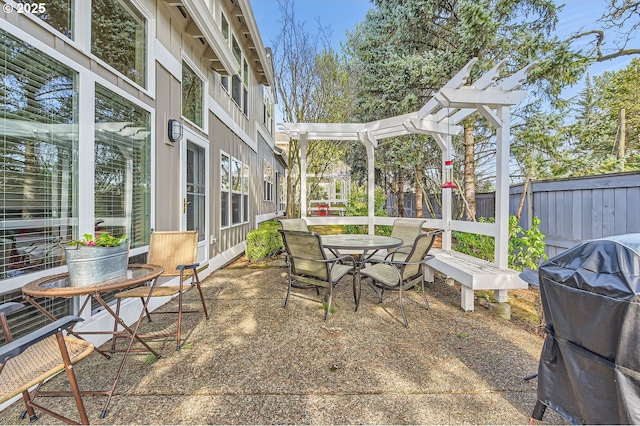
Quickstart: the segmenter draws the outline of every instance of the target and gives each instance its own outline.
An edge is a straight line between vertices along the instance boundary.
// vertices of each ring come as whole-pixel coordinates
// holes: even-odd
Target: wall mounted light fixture
[[[178,120],[174,119],[168,119],[168,137],[171,142],[177,142],[181,140],[183,135],[183,127],[182,123]]]

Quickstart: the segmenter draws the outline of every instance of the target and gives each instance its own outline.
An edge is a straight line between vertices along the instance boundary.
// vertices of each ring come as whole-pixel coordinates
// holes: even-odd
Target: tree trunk
[[[620,166],[620,170],[624,172],[624,158],[626,154],[626,119],[625,108],[621,108],[619,115],[619,135],[618,146],[617,159],[621,162]]]
[[[464,163],[464,195],[468,209],[469,216],[468,220],[472,221],[476,221],[475,178],[475,142],[473,134],[473,127],[472,122],[469,120],[464,123],[464,144],[465,148]]]
[[[398,189],[398,217],[405,217],[404,198],[404,175],[402,171],[399,171],[397,175]]]
[[[522,211],[527,194],[528,186],[530,180],[530,176],[531,175],[527,174],[525,181],[523,185],[523,190],[522,195],[520,199],[516,215],[517,220],[520,221]]]
[[[423,204],[423,199],[422,192],[420,184],[422,181],[422,167],[419,163],[416,167],[416,183],[417,181],[416,190],[416,218],[423,218],[423,210],[422,206]]]

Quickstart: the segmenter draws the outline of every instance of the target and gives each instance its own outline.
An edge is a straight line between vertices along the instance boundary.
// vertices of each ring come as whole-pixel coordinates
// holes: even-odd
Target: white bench
[[[463,310],[470,312],[474,311],[474,290],[494,290],[498,302],[507,302],[507,289],[528,289],[528,284],[519,277],[519,272],[515,270],[499,268],[495,264],[463,253],[452,251],[444,251],[440,249],[433,249],[428,253],[434,255],[433,259],[428,260],[424,278],[428,282],[434,282],[434,271],[438,271],[461,284],[461,306]]]

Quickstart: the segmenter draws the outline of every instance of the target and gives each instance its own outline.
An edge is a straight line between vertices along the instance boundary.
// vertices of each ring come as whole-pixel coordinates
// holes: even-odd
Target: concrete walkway
[[[458,307],[459,293],[439,280],[428,291],[430,311],[421,306],[419,294],[411,291],[405,305],[410,328],[403,327],[395,293],[386,294],[383,305],[379,305],[372,290],[365,286],[359,312],[354,312],[350,277],[345,278],[335,290],[335,310],[325,323],[319,297],[312,291],[297,290],[286,309],[282,307],[286,290],[286,270],[276,267],[261,269],[228,267],[215,273],[203,282],[211,318],[208,322],[199,314],[189,314],[185,324],[188,344],[177,353],[173,342],[156,341],[164,357],[146,365],[147,355],[135,354],[130,357],[106,418],[98,418],[105,397],[84,397],[91,423],[99,424],[527,424],[536,399],[536,379],[526,383],[522,378],[536,371],[543,340],[480,308],[472,313],[462,312]],[[82,389],[107,388],[114,376],[120,354],[108,360],[95,353],[75,367]],[[29,424],[16,418],[23,407],[21,401],[0,413],[0,424]],[[144,325],[146,331],[173,327],[170,315],[163,315]],[[50,398],[52,405],[69,413],[76,408],[69,398]],[[562,419],[549,409],[544,423],[563,423]],[[188,299],[193,308],[198,305],[196,291],[189,292]],[[54,424],[55,419],[44,415],[37,423]],[[65,381],[59,376],[52,385],[63,385]]]

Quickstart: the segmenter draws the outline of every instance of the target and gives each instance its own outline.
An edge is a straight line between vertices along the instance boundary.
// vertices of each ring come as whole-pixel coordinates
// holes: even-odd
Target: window
[[[273,173],[272,166],[267,160],[263,160],[264,185],[264,201],[273,201]]]
[[[263,121],[267,129],[272,136],[273,134],[273,102],[269,90],[268,86],[262,86],[264,96],[263,97]]]
[[[230,184],[230,157],[225,154],[221,154],[221,167],[220,171],[221,175],[220,177],[221,189],[221,227],[226,227],[230,225],[229,218],[229,206]]]
[[[226,17],[223,12],[222,14],[221,12],[221,31],[226,42],[229,43],[230,29],[229,24]]]
[[[278,197],[277,199],[279,203],[279,210],[286,210],[286,177],[278,173],[275,175],[277,176],[278,192]]]
[[[203,129],[203,117],[204,113],[203,102],[203,89],[204,83],[192,69],[183,60],[182,67],[182,115],[194,124]]]
[[[242,222],[242,163],[234,158],[232,162],[232,225],[238,224]]]
[[[241,108],[245,116],[248,116],[248,95],[249,73],[249,67],[246,59],[243,59],[241,49],[234,35],[232,37],[232,50],[235,58],[241,66],[241,67],[237,74],[232,77],[231,82],[231,94],[238,107]],[[223,79],[223,84],[228,90],[228,80]]]
[[[240,224],[244,222],[248,222],[249,182],[249,165],[244,163],[222,152],[221,157],[221,227]]]
[[[100,85],[96,85],[95,108],[95,213],[97,221],[101,221],[99,230],[116,235],[127,235],[133,249],[148,244],[150,228],[151,193],[151,172],[150,113]]]
[[[199,237],[199,241],[203,241],[205,237],[206,191],[206,172],[205,168],[206,160],[205,149],[189,141],[187,145],[186,189],[187,200],[186,207],[187,225],[187,230],[198,230]]]
[[[70,240],[77,236],[78,189],[78,76],[76,72],[25,43],[0,30],[0,124],[0,183],[0,222],[0,280],[62,265],[64,255],[58,242]]]
[[[241,56],[242,58],[242,55],[241,50],[239,45],[235,37],[236,36],[232,36],[232,51],[235,58],[240,65],[242,61]]]
[[[246,164],[244,164],[243,167],[242,185],[243,207],[243,222],[249,222],[249,206],[248,202],[249,196],[249,178],[250,180],[249,171],[249,166]]]
[[[91,52],[111,66],[142,87],[146,87],[146,45],[147,41],[146,26],[146,19],[126,0],[92,0],[91,13]]]
[[[42,0],[17,0],[17,3],[30,4],[34,6],[30,9],[31,13],[67,37],[73,40],[73,22],[74,0],[59,0],[43,2]]]

